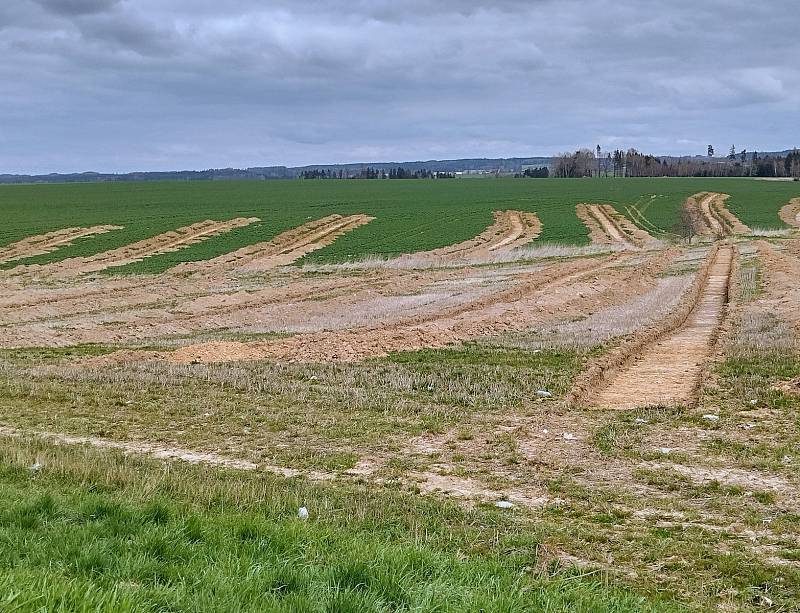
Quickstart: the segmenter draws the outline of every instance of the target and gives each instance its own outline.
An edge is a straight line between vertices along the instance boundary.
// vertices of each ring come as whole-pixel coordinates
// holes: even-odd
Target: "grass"
[[[767,597],[784,605],[800,599],[800,571],[789,565],[800,522],[788,509],[785,495],[766,488],[694,481],[670,466],[672,462],[790,474],[791,466],[773,464],[779,449],[737,448],[739,424],[732,416],[736,377],[720,376],[719,388],[704,399],[724,416],[704,445],[665,457],[652,451],[707,425],[683,409],[657,408],[628,412],[564,412],[557,401],[536,401],[535,390],[544,386],[560,397],[593,351],[543,349],[540,353],[470,344],[457,348],[397,354],[355,365],[145,365],[90,371],[68,369],[71,359],[103,353],[104,347],[3,351],[0,423],[125,440],[138,438],[338,476],[335,482],[284,480],[266,474],[158,463],[87,449],[54,448],[39,442],[5,441],[0,452],[0,550],[8,542],[7,590],[22,610],[63,608],[163,610],[358,610],[616,611],[709,610],[723,605],[736,610],[758,610]],[[469,509],[438,497],[418,495],[416,474],[444,474],[458,483],[477,482],[494,494],[543,492],[549,501],[540,507],[503,512],[481,503]],[[789,446],[799,432],[790,398],[778,433]],[[376,472],[365,478],[344,473],[362,459],[378,462]],[[789,357],[780,373],[764,367],[762,386],[795,368]],[[559,443],[564,430],[576,432],[587,448]],[[304,524],[293,517],[301,504],[311,508],[312,520]],[[24,468],[38,459],[45,468],[34,476]],[[561,559],[574,560],[581,570],[564,570]],[[536,442],[541,428],[551,429],[552,438]],[[759,533],[755,542],[741,536],[744,528]],[[777,553],[762,556],[759,546]]]
[[[587,243],[587,231],[575,215],[574,206],[582,202],[610,203],[626,215],[633,209],[639,222],[652,232],[668,231],[675,222],[681,202],[698,191],[721,191],[732,195],[729,206],[746,224],[772,230],[785,227],[776,214],[780,207],[798,194],[798,186],[791,183],[754,181],[745,179],[664,179],[527,181],[505,179],[472,181],[316,181],[119,183],[52,185],[9,185],[0,187],[0,207],[4,212],[4,226],[0,233],[0,245],[64,227],[112,223],[125,228],[85,239],[48,254],[31,258],[21,263],[42,263],[101,252],[205,219],[225,220],[241,216],[258,216],[262,222],[226,233],[181,250],[153,257],[115,271],[130,273],[152,273],[164,270],[180,262],[206,259],[263,240],[308,221],[334,213],[343,214],[367,213],[377,219],[336,240],[332,245],[305,258],[309,262],[343,262],[374,255],[386,257],[400,253],[431,249],[472,238],[492,222],[492,210],[514,209],[537,212],[544,226],[538,242],[582,245]]]
[[[283,482],[264,475],[239,475],[176,464],[166,471],[160,464],[78,449],[56,449],[35,442],[11,441],[0,449],[0,590],[3,611],[359,611],[491,611],[678,612],[682,607],[654,594],[642,595],[612,584],[599,573],[581,573],[547,564],[536,529],[513,516],[488,507],[467,511],[446,502],[389,492],[367,496],[359,486],[312,485],[296,481]],[[296,518],[297,506],[307,504],[312,515],[307,522]],[[37,458],[45,468],[33,475],[26,467]]]
[[[572,380],[590,355],[590,351],[564,350],[537,353],[475,346],[400,354],[356,364],[276,364],[265,362],[179,366],[155,363],[127,365],[123,368],[75,369],[73,360],[98,355],[108,350],[94,344],[68,349],[24,349],[3,351],[0,372],[0,420],[38,429],[128,439],[140,432],[160,433],[159,441],[185,447],[220,448],[239,456],[303,468],[350,469],[354,459],[349,450],[378,444],[399,449],[408,437],[446,431],[466,422],[498,418],[504,410],[524,410],[533,400],[537,389],[549,389],[557,399],[568,391]],[[285,445],[286,439],[304,444]]]

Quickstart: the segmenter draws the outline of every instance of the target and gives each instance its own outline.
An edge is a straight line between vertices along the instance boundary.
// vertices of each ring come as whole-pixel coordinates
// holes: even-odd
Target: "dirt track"
[[[800,285],[798,281],[800,277],[800,240],[791,240],[785,247],[785,251],[781,251],[766,241],[757,241],[758,256],[763,265],[764,283],[764,295],[759,298],[759,303],[781,319],[794,327],[796,334],[800,339]]]
[[[725,202],[731,197],[727,194],[713,193],[699,193],[693,197],[698,203],[698,207],[708,231],[703,233],[720,237],[748,233],[752,231],[727,209]]]
[[[75,240],[97,234],[105,233],[121,228],[120,226],[108,225],[99,225],[85,228],[77,227],[58,230],[41,235],[33,236],[0,248],[0,263],[10,262],[39,255],[43,255],[72,244]]]
[[[675,331],[667,334],[649,346],[639,355],[634,356],[632,362],[625,366],[601,389],[590,398],[590,403],[596,406],[616,408],[633,408],[643,406],[689,404],[695,402],[705,363],[710,357],[717,334],[725,314],[730,278],[735,252],[733,247],[725,246],[716,252],[698,300],[685,322]]]
[[[643,293],[653,286],[653,275],[664,268],[673,254],[659,254],[642,265],[626,267],[628,256],[615,256],[597,260],[585,260],[554,265],[519,278],[513,287],[459,306],[372,327],[306,334],[272,342],[221,342],[203,343],[182,348],[170,354],[150,356],[176,362],[218,362],[269,358],[303,362],[326,361],[354,361],[394,352],[445,346],[452,343],[515,330],[523,330],[533,325],[556,320],[624,300]]]
[[[14,269],[14,274],[29,273],[59,277],[75,276],[127,265],[149,257],[175,251],[217,235],[260,221],[258,218],[236,218],[222,222],[208,220],[200,222],[111,250],[90,256],[63,260],[52,264],[25,266]]]
[[[463,242],[429,251],[403,255],[398,258],[400,262],[412,260],[414,261],[427,259],[438,260],[464,260],[479,259],[495,252],[507,252],[526,245],[537,238],[541,232],[542,227],[537,215],[531,212],[511,211],[494,211],[494,223],[474,238]]]
[[[648,243],[653,243],[654,239],[650,234],[636,226],[623,215],[616,211],[611,205],[579,204],[576,208],[576,213],[589,230],[589,238],[593,244],[618,244],[630,248],[639,248]]]
[[[790,203],[781,208],[779,215],[782,220],[787,224],[796,228],[800,228],[800,198],[795,198],[790,201]]]
[[[268,242],[258,243],[206,261],[182,264],[174,268],[173,272],[209,272],[223,270],[236,270],[247,272],[267,270],[291,264],[307,254],[331,244],[340,236],[353,230],[375,219],[366,215],[352,215],[344,217],[337,215],[331,215],[285,232]]]

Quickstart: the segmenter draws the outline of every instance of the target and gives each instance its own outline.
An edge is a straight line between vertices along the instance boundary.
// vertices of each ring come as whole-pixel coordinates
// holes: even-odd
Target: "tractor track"
[[[632,408],[644,406],[682,404],[691,406],[697,399],[706,363],[712,356],[715,344],[727,312],[729,290],[735,258],[735,247],[728,245],[714,247],[693,286],[672,315],[652,328],[633,338],[611,354],[602,358],[577,382],[570,399],[574,403],[584,402],[595,406],[619,408]]]

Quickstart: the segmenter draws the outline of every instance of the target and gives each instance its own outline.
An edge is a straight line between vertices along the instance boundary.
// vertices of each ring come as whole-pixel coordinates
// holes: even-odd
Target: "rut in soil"
[[[695,401],[706,364],[712,353],[715,340],[725,313],[728,297],[728,289],[735,248],[727,246],[719,249],[709,270],[708,276],[697,303],[684,323],[675,331],[667,334],[649,346],[613,377],[607,385],[596,392],[589,402],[595,406],[629,409],[637,407],[660,405],[692,405]]]

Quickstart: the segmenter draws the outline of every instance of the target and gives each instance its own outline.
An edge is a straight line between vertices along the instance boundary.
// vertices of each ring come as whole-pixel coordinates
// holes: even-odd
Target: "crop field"
[[[800,611],[800,184],[742,179],[541,180],[461,179],[429,181],[310,181],[25,185],[0,187],[0,442],[0,611],[492,611],[611,612]]]
[[[114,224],[122,229],[77,239],[69,246],[18,262],[24,264],[45,263],[109,250],[209,219],[220,221],[241,217],[258,217],[261,221],[211,238],[175,252],[157,255],[124,268],[125,273],[161,272],[180,262],[208,259],[276,235],[314,219],[333,214],[345,215],[366,214],[376,219],[308,257],[316,261],[339,262],[371,255],[387,256],[429,250],[470,239],[491,223],[493,210],[536,211],[543,225],[539,243],[587,244],[587,231],[575,214],[575,205],[582,203],[610,204],[626,215],[630,206],[643,216],[649,230],[670,231],[677,218],[679,207],[688,196],[704,190],[730,194],[729,208],[749,226],[768,229],[785,227],[776,212],[798,192],[796,185],[745,180],[654,179],[538,181],[503,179],[495,180],[412,181],[342,181],[194,182],[1,186],[0,207],[6,216],[0,234],[0,246],[62,228]]]

